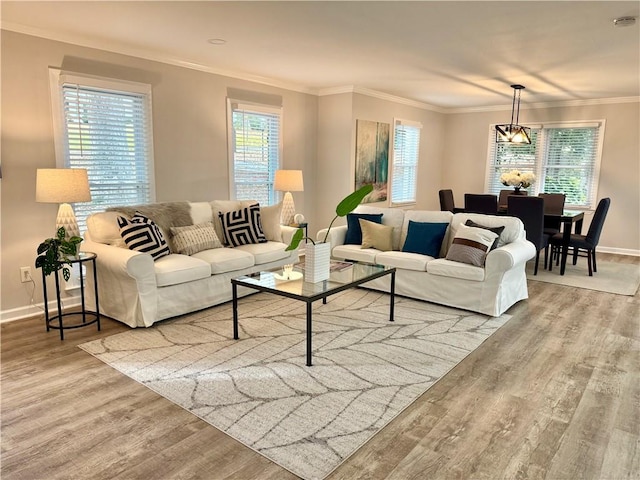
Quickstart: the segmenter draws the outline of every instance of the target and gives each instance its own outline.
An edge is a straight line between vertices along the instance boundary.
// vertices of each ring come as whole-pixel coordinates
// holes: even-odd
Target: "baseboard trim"
[[[598,246],[596,252],[601,253],[599,252],[619,255],[640,256],[640,250],[626,249],[616,248],[612,247]]]
[[[44,303],[39,303],[37,304],[25,306],[3,311],[0,312],[0,324],[13,321],[22,320],[40,315],[44,317]],[[63,304],[64,309],[72,307],[76,307],[81,305],[81,300],[79,294],[78,296],[68,297],[65,298]],[[53,315],[57,314],[57,303],[56,300],[49,302],[49,314]]]

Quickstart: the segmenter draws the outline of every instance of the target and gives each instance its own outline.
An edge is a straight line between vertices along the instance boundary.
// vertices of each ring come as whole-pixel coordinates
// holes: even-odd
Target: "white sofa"
[[[406,210],[368,206],[359,206],[353,213],[382,214],[382,224],[393,227],[393,251],[385,251],[344,244],[347,226],[331,227],[329,239],[333,258],[341,260],[363,261],[396,267],[396,294],[495,316],[500,315],[518,301],[528,298],[525,263],[535,256],[535,246],[526,240],[523,222],[514,217],[432,211]],[[498,247],[488,253],[484,267],[480,267],[448,260],[445,257],[458,228],[469,219],[486,227],[505,227],[499,238]],[[401,251],[406,239],[409,220],[416,222],[449,223],[440,252],[440,258]],[[389,292],[390,277],[386,276],[364,284],[365,287]],[[322,241],[327,233],[325,229],[318,232],[317,238]]]
[[[224,239],[217,213],[239,209],[253,202],[214,201],[210,202],[177,202],[122,208],[92,215],[88,219],[82,250],[96,253],[99,305],[102,314],[134,327],[148,327],[161,320],[202,309],[231,300],[232,294],[230,278],[280,266],[297,261],[298,251],[284,251],[296,229],[279,225],[281,205],[261,208],[262,223],[268,242],[241,246],[233,248],[225,247],[205,250],[189,255],[173,253],[154,260],[150,254],[129,250],[122,240],[116,218],[123,213],[130,216],[132,211],[139,211],[153,220],[159,226],[171,247],[170,227],[193,225],[211,221],[220,240]],[[87,277],[87,302],[95,307],[93,274],[90,268]],[[255,291],[239,289],[239,295],[247,295]]]

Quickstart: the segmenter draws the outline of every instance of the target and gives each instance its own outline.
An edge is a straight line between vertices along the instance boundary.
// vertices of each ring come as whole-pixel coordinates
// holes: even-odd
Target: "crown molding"
[[[347,93],[354,93],[430,111],[446,114],[477,113],[499,111],[508,111],[512,110],[512,105],[508,105],[450,108],[437,106],[354,85],[325,88],[321,89],[310,87],[246,73],[221,69],[179,59],[146,50],[132,48],[116,43],[85,38],[74,35],[68,35],[28,26],[11,22],[0,21],[0,29],[47,39],[134,57],[217,75],[248,81],[291,91],[318,96],[326,96]],[[520,110],[578,106],[629,103],[640,102],[640,96],[627,97],[577,100],[537,103],[524,103],[520,105]]]

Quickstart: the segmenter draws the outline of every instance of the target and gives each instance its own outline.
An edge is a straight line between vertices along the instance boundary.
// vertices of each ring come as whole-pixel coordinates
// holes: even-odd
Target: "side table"
[[[68,260],[68,263],[80,265],[80,282],[81,310],[72,312],[62,313],[62,307],[59,276],[58,271],[54,272],[56,289],[57,310],[58,314],[50,318],[49,314],[47,288],[46,278],[43,271],[42,275],[43,283],[45,317],[47,333],[51,329],[58,329],[60,332],[60,339],[64,341],[64,330],[82,327],[97,323],[98,332],[100,329],[100,317],[98,301],[97,271],[96,266],[96,254],[89,252],[80,252],[76,258]],[[96,305],[96,311],[91,311],[87,310],[85,304],[85,288],[84,277],[82,273],[82,264],[86,262],[92,262]],[[82,316],[82,323],[78,323],[66,325],[63,324],[63,317],[74,316]]]

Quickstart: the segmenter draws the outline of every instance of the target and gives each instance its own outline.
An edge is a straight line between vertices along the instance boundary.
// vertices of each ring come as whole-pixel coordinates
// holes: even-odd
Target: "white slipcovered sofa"
[[[96,253],[99,306],[102,314],[134,327],[148,327],[161,320],[202,309],[231,300],[232,294],[230,278],[293,263],[298,259],[298,251],[284,251],[296,229],[280,225],[280,205],[261,208],[261,220],[267,242],[240,246],[205,249],[189,255],[176,253],[172,240],[171,227],[184,227],[212,222],[217,236],[221,240],[225,237],[217,213],[237,210],[256,202],[214,201],[210,202],[174,202],[116,208],[90,216],[87,221],[87,228],[81,250]],[[152,219],[161,229],[173,253],[154,260],[150,254],[128,249],[120,234],[118,216],[130,216],[136,211]],[[92,269],[87,274],[88,287],[86,291],[89,305],[95,306]],[[239,295],[246,295],[255,291],[239,289]]]
[[[348,226],[331,227],[329,238],[333,259],[361,261],[396,267],[396,294],[495,316],[500,315],[518,301],[528,298],[525,263],[535,256],[535,246],[526,239],[523,224],[520,219],[514,217],[434,211],[406,210],[368,206],[359,206],[353,213],[382,214],[382,225],[393,226],[392,250],[383,251],[354,244],[344,245]],[[497,247],[486,255],[485,265],[481,267],[445,259],[457,230],[468,220],[487,227],[505,227],[499,237]],[[438,258],[426,255],[401,251],[406,239],[410,220],[416,222],[439,223],[449,223]],[[389,292],[390,276],[384,276],[362,286]],[[325,238],[326,229],[318,232],[317,238],[321,241]]]

